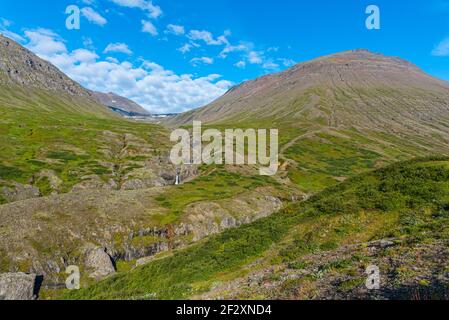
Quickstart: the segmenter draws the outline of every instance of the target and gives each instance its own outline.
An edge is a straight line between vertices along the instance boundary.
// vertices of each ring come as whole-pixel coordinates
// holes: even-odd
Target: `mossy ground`
[[[439,164],[435,166],[432,158],[398,164],[352,178],[313,197],[305,203],[288,207],[280,213],[239,228],[226,231],[222,234],[207,239],[186,249],[175,252],[172,256],[155,261],[128,273],[121,274],[79,291],[67,293],[64,297],[70,299],[143,299],[151,293],[159,299],[176,299],[187,298],[209,291],[213,284],[242,274],[243,267],[251,264],[253,269],[262,266],[249,263],[261,258],[288,263],[292,263],[311,253],[332,251],[341,246],[392,237],[416,243],[424,243],[449,240],[449,171],[447,167],[448,159],[439,159]],[[350,262],[340,261],[328,267],[328,269],[350,269]],[[339,285],[343,291],[360,283],[356,279],[351,282]]]
[[[154,147],[154,152],[151,156],[156,156],[162,151],[167,150],[169,146],[168,135],[165,129],[159,126],[128,121],[119,118],[107,112],[98,111],[99,106],[90,101],[79,98],[42,92],[22,94],[19,88],[13,94],[8,88],[2,87],[0,97],[0,184],[6,185],[8,181],[15,181],[20,183],[29,184],[33,177],[43,169],[53,170],[63,183],[61,192],[68,192],[74,184],[80,182],[80,177],[95,174],[107,181],[111,176],[111,169],[103,165],[104,162],[124,161],[133,161],[132,157],[123,159],[113,159],[104,153],[104,149],[112,147],[104,135],[106,131],[119,135],[131,134],[146,141],[148,145]],[[45,196],[49,190],[48,185],[45,181],[41,181],[39,186]]]

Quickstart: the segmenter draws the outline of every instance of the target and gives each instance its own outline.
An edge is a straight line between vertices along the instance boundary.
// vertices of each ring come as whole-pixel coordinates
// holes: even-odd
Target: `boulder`
[[[88,277],[98,280],[104,279],[106,277],[116,272],[115,268],[110,256],[107,253],[105,248],[95,248],[93,249],[89,249],[86,254],[86,260],[85,262],[86,266],[91,272]]]
[[[124,182],[121,187],[121,190],[138,190],[147,188],[147,186],[142,179],[131,179]]]
[[[0,300],[35,300],[36,298],[35,294],[36,278],[37,277],[35,274],[15,273],[7,273],[3,274],[0,274]]]
[[[154,260],[154,256],[151,256],[147,257],[141,258],[136,261],[135,267],[139,267],[140,266],[145,265]]]
[[[12,187],[4,187],[0,190],[0,194],[2,194],[5,199],[9,202],[13,202],[18,201],[34,198],[37,198],[41,196],[40,190],[37,188],[30,185],[25,185],[18,183],[14,182]]]
[[[100,190],[98,189],[107,190],[116,190],[117,186],[115,182],[111,178],[108,183],[104,182],[98,175],[87,175],[89,176],[85,176],[81,177],[81,182],[73,186],[72,191],[72,192],[76,192],[84,190]]]
[[[395,244],[394,239],[384,239],[377,241],[373,241],[368,244],[369,247],[380,249],[384,249],[395,246]]]

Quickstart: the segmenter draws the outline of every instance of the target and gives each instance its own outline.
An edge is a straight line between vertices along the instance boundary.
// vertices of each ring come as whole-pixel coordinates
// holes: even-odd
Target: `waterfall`
[[[180,176],[180,175],[178,172],[176,175],[175,185],[179,185],[181,181]]]

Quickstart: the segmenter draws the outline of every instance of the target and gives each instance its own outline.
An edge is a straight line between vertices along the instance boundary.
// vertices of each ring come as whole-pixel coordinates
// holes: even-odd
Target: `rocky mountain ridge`
[[[35,88],[48,91],[62,92],[77,96],[91,97],[91,93],[76,82],[71,79],[52,64],[40,58],[29,50],[10,39],[0,34],[0,83],[10,85],[18,85],[29,88]]]
[[[345,126],[357,126],[374,129],[385,129],[385,124],[403,129],[405,124],[416,125],[421,128],[424,126],[415,122],[419,119],[425,122],[440,118],[447,126],[449,119],[449,83],[435,78],[425,73],[416,66],[402,59],[373,53],[366,50],[352,50],[323,57],[296,65],[284,71],[245,82],[229,90],[226,94],[207,106],[182,114],[167,121],[171,125],[190,124],[194,119],[210,123],[239,123],[263,121],[291,122],[293,120],[315,122],[332,127]]]

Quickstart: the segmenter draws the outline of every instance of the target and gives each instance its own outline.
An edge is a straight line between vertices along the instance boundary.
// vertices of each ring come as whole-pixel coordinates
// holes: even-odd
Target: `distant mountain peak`
[[[431,76],[427,74],[415,65],[401,58],[387,56],[362,49],[358,49],[333,54],[298,64],[282,72],[271,74],[245,82],[233,88],[220,98],[206,106],[177,116],[166,122],[170,124],[179,125],[190,123],[193,119],[205,122],[252,122],[260,120],[301,121],[334,127],[342,125],[349,127],[356,126],[378,128],[393,122],[399,127],[409,126],[413,123],[417,127],[421,120],[443,118],[449,120],[449,83]]]
[[[107,93],[96,92],[92,92],[94,97],[98,101],[102,104],[108,107],[117,112],[122,113],[121,111],[128,115],[135,116],[150,116],[149,112],[141,106],[135,102],[127,98],[123,97],[111,92]]]
[[[423,72],[420,68],[410,62],[399,57],[393,57],[370,51],[366,49],[356,49],[341,52],[317,58],[308,62],[300,63],[293,67],[292,69],[300,68],[301,66],[321,63],[324,64],[343,65],[346,67],[356,66],[357,65],[367,67],[382,67],[387,69],[390,68],[404,68],[418,72]]]

